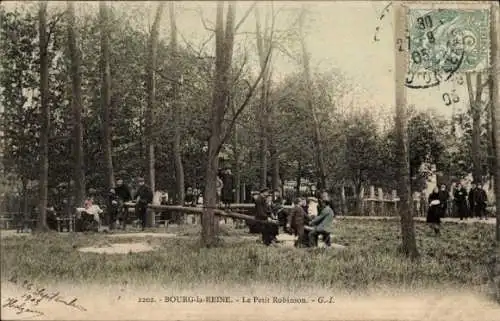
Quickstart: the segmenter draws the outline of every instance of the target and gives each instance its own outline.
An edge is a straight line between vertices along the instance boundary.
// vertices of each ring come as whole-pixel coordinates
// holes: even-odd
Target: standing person
[[[222,201],[226,209],[229,208],[232,203],[234,203],[234,195],[235,191],[234,184],[234,179],[232,173],[230,168],[226,169],[222,177],[223,186],[222,189]]]
[[[485,221],[487,218],[486,214],[487,200],[487,195],[485,191],[482,187],[481,184],[478,184],[476,191],[474,195],[475,203],[475,207],[476,215],[480,220],[484,219]]]
[[[147,209],[149,204],[153,202],[153,193],[149,186],[145,185],[144,178],[140,177],[138,180],[139,187],[137,191],[135,196],[136,204],[136,213],[138,217],[141,221],[142,227],[143,232],[147,224],[146,223]]]
[[[221,197],[223,186],[223,182],[219,175],[218,177],[217,175],[216,187],[217,203],[218,207],[220,205]]]
[[[469,217],[474,217],[475,213],[475,195],[477,192],[477,187],[475,183],[472,183],[468,195],[469,214]]]
[[[433,229],[436,235],[440,235],[440,227],[441,219],[443,208],[441,205],[440,196],[440,192],[437,186],[436,186],[431,193],[428,198],[429,204],[426,221],[432,230]]]
[[[467,192],[463,186],[459,183],[458,183],[454,192],[454,200],[458,217],[462,220],[467,217],[468,208],[467,207]]]
[[[169,211],[162,210],[161,215],[161,219],[164,223],[165,227],[167,227],[171,217]],[[165,193],[161,195],[160,205],[165,206],[169,205],[168,202],[168,197],[166,193]]]
[[[195,195],[194,195],[192,187],[188,187],[186,191],[185,198],[185,204],[188,206],[194,206],[195,204]]]
[[[332,228],[334,217],[334,213],[331,205],[331,201],[329,196],[327,192],[323,192],[320,199],[318,203],[321,209],[319,215],[317,216],[309,223],[313,228],[308,234],[309,242],[309,246],[313,247],[317,245],[317,237],[322,234],[324,242],[327,247],[331,247],[331,239],[330,235],[333,231]]]
[[[116,221],[118,216],[120,205],[119,203],[120,201],[115,189],[113,187],[110,191],[108,195],[107,210],[106,222],[110,229],[112,231],[115,227]]]
[[[448,206],[448,202],[450,197],[449,192],[445,184],[442,184],[438,194],[439,194],[439,198],[441,210],[441,217],[445,217],[447,212]]]
[[[128,215],[129,211],[127,206],[124,206],[124,204],[132,200],[132,196],[129,187],[124,184],[123,180],[119,178],[116,182],[115,192],[118,198],[118,219],[121,226],[124,231],[128,220]]]
[[[292,231],[298,237],[295,243],[295,247],[303,247],[307,243],[307,239],[305,237],[305,232],[304,228],[305,222],[305,218],[307,215],[303,208],[306,202],[303,198],[298,198],[294,200],[294,206],[291,210],[288,216],[286,226],[286,231]]]
[[[255,216],[256,220],[261,222],[268,221],[272,220],[272,215],[270,205],[268,202],[269,194],[269,190],[265,187],[256,198],[255,203]],[[261,223],[257,222],[257,226],[259,231],[262,235],[262,242],[267,246],[271,245],[273,241],[278,233],[278,226],[273,224],[265,223]]]

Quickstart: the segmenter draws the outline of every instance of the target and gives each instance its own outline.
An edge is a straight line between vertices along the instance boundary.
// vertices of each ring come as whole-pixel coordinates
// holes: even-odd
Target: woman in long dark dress
[[[442,212],[442,208],[440,200],[439,190],[438,187],[435,187],[432,192],[429,196],[428,200],[429,202],[429,206],[426,220],[429,225],[434,231],[437,236],[440,232],[440,227]]]

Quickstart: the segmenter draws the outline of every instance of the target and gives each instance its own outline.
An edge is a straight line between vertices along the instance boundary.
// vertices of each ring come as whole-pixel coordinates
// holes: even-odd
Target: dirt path
[[[278,289],[274,285],[264,286],[229,288],[221,285],[207,286],[184,290],[160,287],[153,285],[144,288],[128,286],[120,286],[104,287],[96,285],[43,285],[47,297],[36,305],[25,301],[22,296],[29,292],[17,284],[2,281],[2,319],[17,320],[159,320],[330,320],[374,320],[469,321],[497,321],[500,314],[500,306],[495,304],[480,296],[456,290],[418,292],[418,293],[400,293],[390,290],[362,296],[348,295],[320,289],[303,290],[300,294]],[[203,303],[165,303],[164,296],[177,296],[198,297]],[[206,296],[229,296],[232,303],[206,303]],[[273,302],[273,297],[299,299],[307,303],[281,303]],[[139,298],[152,298],[156,303],[139,303]],[[49,301],[48,297],[59,291],[59,296]],[[35,313],[25,309],[37,310],[39,317],[34,317]],[[254,302],[254,295],[261,299],[260,303]],[[248,303],[243,303],[243,297],[249,298]],[[72,306],[66,305],[73,300]],[[264,303],[268,297],[270,303]]]

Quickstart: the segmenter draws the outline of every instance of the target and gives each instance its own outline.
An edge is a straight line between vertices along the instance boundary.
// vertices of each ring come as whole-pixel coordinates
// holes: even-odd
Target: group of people
[[[106,198],[105,203],[107,209],[104,218],[105,224],[109,226],[111,230],[120,227],[125,230],[128,219],[128,209],[124,203],[135,201],[135,212],[138,218],[141,222],[142,229],[144,230],[146,226],[146,215],[148,205],[152,203],[153,199],[153,192],[150,187],[146,185],[143,178],[138,178],[138,188],[133,198],[130,189],[124,183],[122,179],[117,180],[114,188],[111,188]],[[76,230],[96,230],[96,225],[100,220],[100,216],[104,211],[98,206],[95,193],[90,192],[88,198],[85,202],[81,212],[80,221],[76,224],[80,227]],[[118,226],[115,225],[118,221]]]
[[[274,200],[268,188],[264,188],[259,194],[255,196],[255,220],[254,227],[262,236],[262,241],[264,245],[269,246],[278,242],[277,237],[281,225],[287,233],[297,235],[296,247],[315,247],[318,243],[319,236],[321,236],[324,242],[327,247],[331,246],[331,234],[333,231],[334,212],[332,206],[331,200],[327,192],[322,192],[319,199],[318,208],[319,215],[313,218],[308,215],[306,199],[302,198],[295,198],[292,209],[288,210],[284,209],[282,199],[279,197]]]
[[[455,215],[462,220],[475,216],[481,220],[486,219],[487,196],[486,191],[482,188],[481,184],[471,184],[471,187],[469,191],[460,183],[458,183],[455,188],[453,194],[453,200]],[[440,228],[441,218],[444,217],[448,209],[448,205],[450,198],[450,193],[444,183],[441,188],[435,187],[428,198],[429,206],[427,214],[427,222],[434,231],[436,235],[440,234]]]

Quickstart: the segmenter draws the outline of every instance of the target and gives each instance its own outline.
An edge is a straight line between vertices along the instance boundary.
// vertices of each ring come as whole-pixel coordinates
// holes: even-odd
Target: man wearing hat
[[[255,201],[255,217],[257,221],[269,221],[272,217],[271,205],[268,201],[269,196],[269,189],[265,188],[260,191],[259,195]],[[258,223],[258,228],[262,235],[262,239],[263,243],[267,246],[271,245],[271,244],[276,237],[279,232],[277,224],[263,223]]]
[[[144,230],[146,226],[146,220],[147,208],[149,204],[153,202],[153,193],[150,187],[145,184],[144,178],[138,178],[138,183],[139,187],[137,191],[135,196],[136,204],[136,213],[142,224],[142,230]]]
[[[319,235],[323,235],[323,240],[326,246],[329,247],[331,246],[331,239],[330,235],[333,231],[334,212],[331,205],[331,200],[329,194],[326,192],[322,192],[320,196],[319,204],[321,209],[319,215],[316,217],[309,223],[312,228],[308,235],[309,241],[309,246],[313,247],[317,246],[317,240]]]

